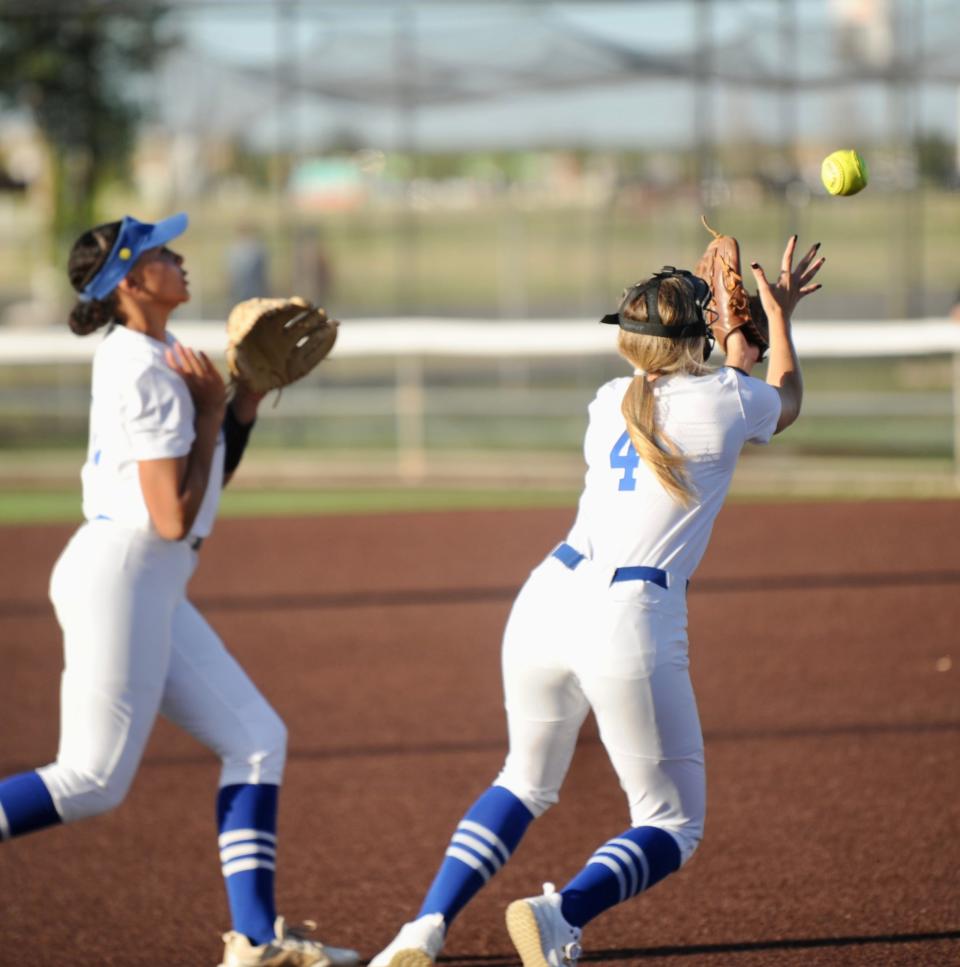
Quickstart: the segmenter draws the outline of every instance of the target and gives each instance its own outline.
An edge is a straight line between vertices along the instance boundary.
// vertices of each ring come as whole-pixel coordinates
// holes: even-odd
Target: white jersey
[[[195,407],[185,382],[164,360],[165,349],[176,341],[169,332],[164,343],[118,324],[105,337],[94,355],[88,453],[81,474],[83,489],[83,514],[88,521],[104,517],[136,530],[152,530],[152,525],[139,482],[138,461],[185,456],[189,453],[195,437]],[[224,447],[222,432],[216,445],[210,477],[201,506],[191,530],[191,536],[206,537],[212,529],[222,487]]]
[[[706,549],[714,522],[728,491],[738,457],[745,442],[768,443],[779,419],[781,408],[778,391],[762,381],[726,366],[703,376],[676,374],[653,381],[657,424],[686,457],[688,472],[696,497],[688,509],[673,500],[632,447],[620,407],[631,377],[617,378],[602,386],[589,407],[589,421],[584,444],[587,471],[577,517],[566,541],[584,556],[611,568],[640,565],[662,568],[683,579],[692,576]]]

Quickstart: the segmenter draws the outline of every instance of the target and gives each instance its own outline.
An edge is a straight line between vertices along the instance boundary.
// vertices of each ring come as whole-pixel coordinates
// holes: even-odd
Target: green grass
[[[245,490],[225,491],[221,506],[221,515],[227,517],[250,517],[444,510],[544,507],[575,507],[577,493],[563,489],[461,489],[418,487],[414,488],[377,489]],[[79,522],[81,515],[80,490],[21,491],[13,490],[0,493],[0,524],[53,523]]]
[[[37,523],[48,523],[78,521],[81,516],[80,492],[76,490],[71,492],[55,491],[48,492],[26,491],[7,492],[0,494],[0,524]]]
[[[729,499],[740,502],[832,500],[960,498],[950,460],[807,457],[795,458],[783,453],[779,459],[759,455],[745,461],[736,478]],[[567,508],[573,513],[579,491],[572,487],[496,487],[463,489],[451,486],[329,487],[319,484],[315,488],[255,489],[233,489],[225,491],[221,505],[221,517],[309,516],[327,514],[358,514],[479,509]],[[18,524],[79,523],[81,516],[80,489],[43,489],[0,489],[0,526]]]

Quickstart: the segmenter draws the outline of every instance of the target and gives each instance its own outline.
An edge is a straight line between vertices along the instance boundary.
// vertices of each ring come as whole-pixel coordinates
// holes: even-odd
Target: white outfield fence
[[[392,438],[388,445],[396,450],[395,476],[411,483],[425,478],[437,441],[428,439],[428,421],[443,418],[451,435],[457,420],[519,422],[565,418],[582,422],[583,406],[596,384],[597,373],[582,374],[581,385],[571,387],[568,377],[536,388],[526,379],[532,367],[551,363],[568,367],[609,365],[601,379],[623,371],[615,353],[612,329],[591,320],[515,320],[397,318],[352,320],[342,325],[331,362],[286,392],[279,408],[263,407],[264,423],[278,427],[315,424],[324,420],[379,420]],[[852,384],[841,394],[808,395],[807,413],[824,417],[839,414],[865,419],[947,417],[951,420],[954,479],[960,486],[960,325],[944,319],[872,322],[796,322],[793,330],[802,360],[944,357],[953,359],[950,391],[896,399],[877,390],[861,392]],[[4,371],[26,367],[74,369],[90,359],[101,337],[77,338],[67,331],[0,330],[0,390]],[[69,413],[71,420],[85,420],[84,388],[65,391],[61,381],[54,379],[48,391],[35,388],[31,406],[50,415]],[[222,360],[225,343],[223,323],[187,320],[170,324],[180,341]],[[495,378],[476,378],[479,367]],[[288,440],[296,448],[299,438],[292,432]],[[500,454],[510,450],[500,442]]]
[[[358,319],[342,325],[334,353],[336,357],[412,356],[479,357],[499,358],[600,355],[614,352],[611,327],[601,326],[594,320],[505,320],[415,317],[382,319]],[[794,340],[803,359],[960,354],[960,323],[937,319],[872,322],[794,322]],[[99,339],[96,335],[80,339],[67,331],[0,330],[0,364],[43,364],[76,362],[91,359]],[[170,328],[183,343],[222,358],[225,345],[225,330],[221,322],[173,320]]]

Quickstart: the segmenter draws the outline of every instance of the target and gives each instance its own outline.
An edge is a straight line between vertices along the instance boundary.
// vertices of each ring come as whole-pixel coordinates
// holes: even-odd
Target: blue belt
[[[664,589],[668,589],[668,577],[667,572],[659,568],[644,566],[628,566],[617,568],[613,573],[611,583],[640,580],[656,584]],[[585,559],[584,555],[568,544],[562,543],[550,554],[572,571]]]

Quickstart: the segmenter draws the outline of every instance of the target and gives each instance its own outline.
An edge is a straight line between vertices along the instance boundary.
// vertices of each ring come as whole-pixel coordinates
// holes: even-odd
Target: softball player
[[[816,246],[793,268],[795,237],[786,245],[779,282],[771,288],[759,266],[752,265],[771,330],[771,353],[766,383],[747,374],[760,355],[739,330],[728,337],[726,367],[711,371],[703,365],[712,343],[704,311],[712,297],[706,281],[671,268],[627,290],[617,313],[602,320],[620,325],[618,348],[635,372],[601,386],[590,408],[584,448],[588,468],[575,522],[566,539],[533,571],[516,599],[505,631],[502,662],[510,747],[503,770],[459,822],[418,914],[370,964],[374,967],[426,967],[435,961],[453,918],[511,856],[531,822],[556,802],[585,716],[592,707],[601,737],[627,797],[631,826],[602,843],[561,892],[546,883],[543,895],[517,900],[506,909],[507,928],[525,967],[557,967],[577,961],[582,928],[604,910],[651,887],[688,860],[701,840],[705,810],[703,741],[688,670],[685,589],[703,554],[745,441],[763,443],[797,419],[803,390],[788,319],[799,298],[820,287],[810,282],[824,260],[815,261]]]
[[[241,387],[228,407],[223,380],[205,355],[180,346],[166,328],[169,314],[190,297],[182,258],[165,246],[185,230],[188,220],[182,213],[152,225],[128,217],[85,232],[72,249],[67,273],[80,298],[69,319],[72,330],[82,336],[106,325],[107,331],[94,356],[88,454],[82,472],[84,523],[72,537],[53,569],[49,592],[64,636],[65,665],[61,685],[61,738],[55,763],[0,781],[0,838],[5,839],[101,813],[120,804],[130,787],[157,714],[162,713],[216,752],[222,761],[217,808],[220,856],[234,929],[225,936],[224,966],[356,964],[356,952],[325,946],[288,929],[274,907],[277,801],[286,754],[286,727],[185,595],[202,543],[211,532],[223,482],[238,466],[260,399]]]

